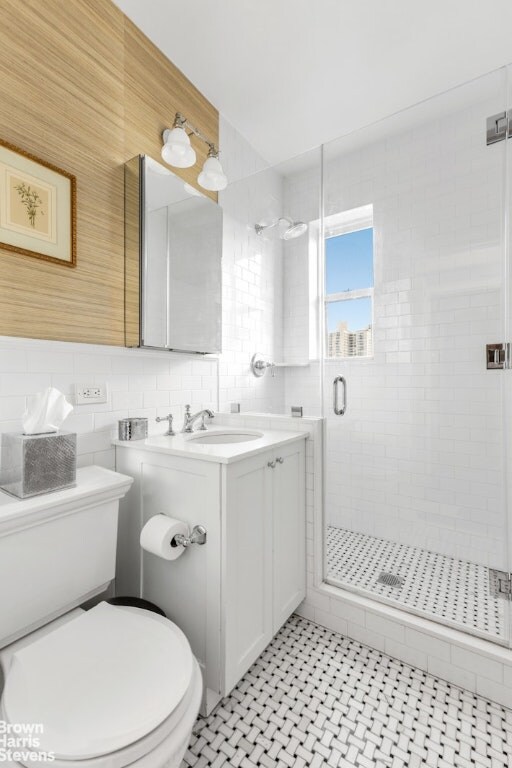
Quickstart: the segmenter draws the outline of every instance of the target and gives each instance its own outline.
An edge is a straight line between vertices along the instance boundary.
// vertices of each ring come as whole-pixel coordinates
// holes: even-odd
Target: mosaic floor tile
[[[421,768],[509,768],[512,764],[512,712],[403,663],[296,616],[292,616],[229,696],[222,701],[209,717],[198,720],[182,767],[285,768]]]
[[[328,526],[327,531],[327,581],[364,589],[375,595],[436,619],[453,624],[494,640],[506,642],[506,602],[489,595],[489,569],[485,566],[452,558],[416,547],[405,545],[368,535]],[[398,577],[402,582],[401,586],[388,586],[377,581],[381,573]]]

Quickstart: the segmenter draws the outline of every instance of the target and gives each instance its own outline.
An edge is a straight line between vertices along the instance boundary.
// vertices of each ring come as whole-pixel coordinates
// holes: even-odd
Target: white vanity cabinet
[[[305,476],[304,439],[226,466],[223,487],[225,515],[223,534],[225,604],[223,608],[225,617],[225,692],[229,691],[243,675],[305,596]]]
[[[276,452],[278,462],[273,473],[273,622],[274,635],[305,597],[305,558],[306,529],[305,514],[305,441],[282,448]],[[297,519],[297,509],[302,511],[299,525]]]
[[[224,460],[222,447],[215,458],[210,450],[208,458],[192,457],[151,450],[151,438],[139,446],[134,443],[116,444],[117,470],[134,476],[134,486],[121,504],[116,594],[139,594],[139,576],[142,582],[142,596],[160,606],[185,632],[201,665],[206,685],[204,713],[208,713],[222,697],[229,693],[305,596],[305,434],[274,433],[286,437],[262,450],[246,449],[241,455]],[[141,528],[150,517],[162,512],[186,522],[190,528],[199,523],[207,529],[207,544],[190,546],[177,560],[168,561],[140,550],[138,540]]]

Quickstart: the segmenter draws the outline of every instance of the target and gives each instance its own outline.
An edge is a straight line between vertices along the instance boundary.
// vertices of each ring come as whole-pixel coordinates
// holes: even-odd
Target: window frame
[[[368,205],[341,212],[325,218],[324,223],[322,256],[323,264],[323,276],[322,299],[324,316],[323,355],[325,361],[370,360],[374,358],[375,351],[374,346],[374,300],[375,278],[375,258],[374,237],[372,250],[373,286],[368,288],[363,288],[332,293],[326,293],[326,251],[325,244],[328,239],[371,228],[374,236],[373,205]],[[329,304],[341,301],[356,300],[363,298],[371,298],[372,355],[329,356],[329,333],[327,323],[327,310]]]

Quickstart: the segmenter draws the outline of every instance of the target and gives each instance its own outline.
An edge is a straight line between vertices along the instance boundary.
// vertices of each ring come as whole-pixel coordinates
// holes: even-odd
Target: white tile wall
[[[220,146],[228,164],[226,170],[230,178],[230,185],[218,197],[224,213],[223,250],[223,351],[220,359],[219,376],[219,407],[221,411],[229,411],[230,402],[240,403],[242,410],[282,412],[284,407],[284,376],[280,371],[273,379],[269,374],[255,379],[249,367],[252,354],[259,352],[277,363],[282,361],[282,274],[283,266],[282,241],[272,236],[257,236],[254,224],[268,222],[282,214],[282,177],[272,169],[262,170],[264,162],[225,120],[220,120]]]
[[[485,118],[503,102],[499,74],[437,100],[427,120],[425,106],[409,113],[325,149],[325,214],[329,215],[370,203],[374,206],[375,253],[374,360],[340,360],[326,365],[324,399],[328,416],[326,509],[328,523],[499,568],[506,568],[506,517],[502,470],[503,449],[502,400],[503,374],[485,370],[485,345],[504,335],[503,256],[503,147],[485,147]],[[285,343],[305,353],[304,321],[297,322],[296,340],[287,341],[293,330],[293,318],[306,308],[307,256],[304,242],[290,260],[285,257]],[[315,364],[309,370],[289,369],[286,374],[285,406],[304,403],[307,413],[318,413],[319,374]],[[301,217],[317,218],[317,168],[285,182],[285,201]],[[343,418],[331,417],[332,379],[341,374],[348,380],[348,410]]]
[[[289,413],[291,407],[295,405],[302,406],[304,416],[313,417],[321,416],[323,412],[320,365],[318,361],[311,361],[308,367],[291,367],[286,369],[285,374],[285,412]]]
[[[317,301],[313,298],[317,290],[317,265],[313,265],[313,274],[310,273],[311,254],[317,252],[319,236],[319,226],[310,226],[307,234],[284,244],[284,280],[283,301],[284,325],[283,329],[285,354],[286,360],[291,363],[303,363],[309,360],[312,348],[317,342],[317,321],[311,328],[311,316],[318,316],[319,310]],[[283,192],[284,198],[284,208],[293,219],[310,223],[319,221],[321,216],[321,152],[308,152],[304,159],[306,169],[301,167],[298,171],[285,168],[286,172]],[[316,408],[321,398],[317,390],[315,396]],[[303,380],[302,371],[297,371],[298,377]],[[290,377],[286,388],[292,383],[294,377]],[[284,396],[288,399],[287,390]]]
[[[117,421],[128,416],[148,416],[150,433],[155,434],[165,431],[165,425],[155,423],[155,417],[172,412],[180,427],[185,404],[190,403],[194,409],[205,407],[217,409],[217,360],[159,352],[25,339],[0,337],[0,432],[21,431],[21,417],[30,396],[49,386],[58,387],[74,404],[74,384],[107,383],[109,401],[105,404],[77,406],[64,423],[63,429],[78,432],[78,466],[96,464],[110,468],[114,468],[114,451],[110,444],[117,427]]]

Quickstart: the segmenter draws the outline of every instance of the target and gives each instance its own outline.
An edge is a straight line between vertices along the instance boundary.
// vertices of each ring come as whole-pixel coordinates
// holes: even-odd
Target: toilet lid
[[[193,669],[193,656],[187,640],[179,628],[167,619],[156,614],[117,607],[102,603],[15,653],[6,680],[3,695],[4,712],[10,723],[41,723],[44,732],[36,734],[39,741],[38,751],[53,752],[57,758],[70,760],[97,757],[125,747],[146,735],[170,715],[180,702],[191,684]]]

